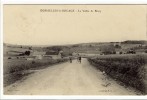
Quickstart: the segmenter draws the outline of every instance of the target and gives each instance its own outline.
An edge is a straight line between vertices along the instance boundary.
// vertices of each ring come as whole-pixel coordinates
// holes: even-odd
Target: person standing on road
[[[81,63],[81,55],[79,58],[79,62]]]
[[[72,63],[72,58],[70,56],[69,61],[70,59],[70,63]]]

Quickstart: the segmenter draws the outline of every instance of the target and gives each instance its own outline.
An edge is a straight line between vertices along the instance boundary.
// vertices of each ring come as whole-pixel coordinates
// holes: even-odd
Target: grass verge
[[[145,64],[147,63],[146,60],[145,56],[141,55],[124,55],[126,56],[122,55],[124,56],[105,56],[94,58],[90,58],[88,59],[91,64],[100,70],[105,72],[108,75],[114,79],[122,82],[127,86],[130,86],[140,91],[144,94],[147,94],[146,87],[146,71]]]
[[[4,84],[4,87],[9,85],[17,81],[18,80],[22,79],[23,77],[28,75],[32,73],[32,72],[29,71],[32,70],[36,70],[45,68],[50,66],[53,65],[65,62],[69,59],[50,59],[34,60],[30,61],[26,60],[20,60],[14,59],[16,60],[12,59],[14,60],[8,60],[4,61],[4,68],[3,66],[4,72],[3,70],[4,74],[4,82],[3,80]]]

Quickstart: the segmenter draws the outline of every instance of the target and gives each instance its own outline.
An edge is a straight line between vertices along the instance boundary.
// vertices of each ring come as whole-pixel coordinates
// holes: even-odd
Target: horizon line
[[[18,45],[25,46],[59,46],[72,45],[82,44],[91,43],[108,43],[115,42],[113,43],[118,42],[132,41],[147,41],[147,40],[143,39],[145,40],[130,40],[116,41],[105,41],[101,42],[103,41],[97,42],[86,42],[76,43],[62,44],[57,44],[53,45],[49,44],[41,44],[43,45],[39,44],[38,45],[34,44],[25,44],[27,45],[23,44],[16,44],[4,42],[2,43],[5,44],[13,45],[17,45],[20,46]]]

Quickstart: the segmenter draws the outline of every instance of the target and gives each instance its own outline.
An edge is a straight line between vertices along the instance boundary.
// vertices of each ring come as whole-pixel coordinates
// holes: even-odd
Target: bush
[[[117,44],[116,43],[115,48],[117,48],[121,49],[121,46]]]
[[[25,53],[24,54],[28,56],[30,55],[30,51],[25,51]]]
[[[8,59],[11,59],[11,57],[8,57]]]
[[[119,52],[119,54],[122,54],[122,52]]]

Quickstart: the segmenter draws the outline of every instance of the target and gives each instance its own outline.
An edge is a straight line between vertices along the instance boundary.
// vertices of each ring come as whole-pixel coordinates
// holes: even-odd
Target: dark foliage
[[[25,53],[24,54],[28,56],[30,55],[30,51],[25,51]]]

